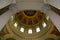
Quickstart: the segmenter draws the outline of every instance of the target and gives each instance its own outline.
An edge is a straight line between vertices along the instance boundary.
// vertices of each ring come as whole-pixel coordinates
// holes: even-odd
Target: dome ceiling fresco
[[[48,16],[39,11],[31,10],[26,10],[24,11],[20,11],[20,12],[15,14],[13,17],[14,17],[13,20],[10,20],[13,22],[9,23],[12,25],[11,29],[15,28],[14,31],[16,30],[18,32],[19,36],[22,31],[23,33],[21,34],[25,34],[23,36],[25,35],[24,39],[26,37],[29,37],[29,34],[31,34],[30,37],[34,37],[32,36],[36,37],[34,36],[39,37],[36,35],[40,34],[43,35],[44,34],[49,30],[51,22],[50,24],[49,19],[47,21],[46,16]],[[48,28],[48,26],[49,26],[49,27]],[[43,30],[42,31],[42,29],[43,29]],[[39,32],[39,33],[38,34],[38,32]],[[41,32],[42,32],[42,33],[41,34]]]

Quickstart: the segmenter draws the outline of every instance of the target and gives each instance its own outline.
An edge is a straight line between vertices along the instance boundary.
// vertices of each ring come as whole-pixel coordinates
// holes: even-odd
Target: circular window
[[[30,16],[34,16],[36,13],[36,11],[32,10],[26,10],[24,11],[25,15]]]

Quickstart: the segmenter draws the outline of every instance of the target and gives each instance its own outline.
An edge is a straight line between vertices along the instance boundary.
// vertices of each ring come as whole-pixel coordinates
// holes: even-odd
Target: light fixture
[[[41,31],[39,27],[37,27],[36,30],[36,32],[40,32]]]
[[[29,29],[28,32],[28,34],[32,34],[32,29]]]
[[[18,24],[16,23],[14,23],[14,27],[17,27]]]
[[[14,17],[15,16],[11,16],[12,21]]]
[[[20,29],[21,32],[24,32],[24,28],[22,26]]]
[[[46,19],[49,20],[49,16],[47,16]]]
[[[46,24],[47,23],[43,22],[43,26],[45,29],[46,25]]]

